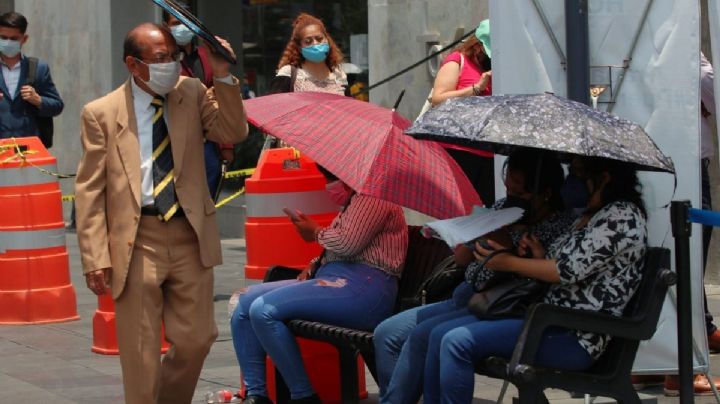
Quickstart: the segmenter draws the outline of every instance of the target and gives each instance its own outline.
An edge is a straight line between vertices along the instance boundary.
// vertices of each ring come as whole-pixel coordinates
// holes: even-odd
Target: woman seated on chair
[[[563,307],[590,310],[621,316],[626,305],[640,284],[647,240],[646,214],[635,169],[627,164],[608,159],[591,159],[588,166],[587,188],[591,195],[585,212],[570,231],[560,237],[546,250],[534,237],[524,237],[520,244],[519,251],[530,250],[533,258],[523,258],[509,253],[499,254],[485,264],[486,268],[498,272],[509,272],[551,283],[543,302]],[[424,401],[428,403],[468,403],[472,401],[474,382],[474,363],[490,356],[511,357],[525,319],[517,318],[484,320],[468,315],[438,325],[431,331],[425,365]],[[567,370],[579,370],[587,368],[601,355],[609,340],[609,336],[564,329],[551,329],[545,334],[535,361],[537,365]],[[483,259],[493,251],[476,244],[475,254],[478,259]],[[489,244],[492,249],[503,248],[490,240]]]
[[[265,356],[270,356],[289,387],[292,403],[321,403],[308,379],[295,338],[285,325],[285,320],[302,319],[362,330],[371,330],[381,321],[392,314],[408,243],[407,227],[402,210],[398,205],[354,192],[346,185],[334,177],[327,187],[331,199],[344,208],[328,227],[322,227],[301,212],[285,210],[305,241],[317,241],[324,249],[324,253],[299,274],[298,279],[265,283],[249,287],[241,297],[231,319],[231,327],[236,355],[243,373],[247,396],[244,403],[271,404],[266,387]]]
[[[465,275],[466,281],[457,286],[451,299],[403,311],[382,322],[375,330],[374,339],[380,399],[382,403],[400,404],[417,402],[422,392],[423,373],[419,371],[423,366],[427,348],[427,338],[434,325],[455,318],[468,315],[467,303],[474,291],[474,283],[487,280],[494,273],[473,262],[471,246],[461,245],[456,247],[456,262],[463,267],[469,263]],[[563,169],[555,154],[528,149],[518,149],[506,161],[504,182],[507,190],[507,198],[498,201],[494,208],[515,207],[525,208],[524,216],[519,222],[494,233],[491,237],[505,246],[517,245],[528,230],[544,245],[548,247],[554,239],[567,232],[577,216],[573,211],[564,209],[561,194],[563,179]]]

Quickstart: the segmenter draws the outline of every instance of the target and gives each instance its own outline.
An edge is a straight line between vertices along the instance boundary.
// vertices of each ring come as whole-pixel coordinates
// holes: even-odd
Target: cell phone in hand
[[[288,208],[283,208],[283,212],[292,220],[299,220],[299,216],[298,215],[295,211]]]

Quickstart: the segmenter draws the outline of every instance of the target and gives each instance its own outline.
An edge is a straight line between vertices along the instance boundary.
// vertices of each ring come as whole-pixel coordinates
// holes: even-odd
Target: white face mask
[[[176,61],[164,63],[158,63],[148,64],[139,60],[138,61],[149,66],[149,80],[147,81],[141,79],[152,91],[159,95],[163,96],[173,90],[179,80],[181,69],[180,63]]]
[[[192,40],[195,34],[188,28],[184,25],[180,24],[175,26],[170,27],[171,32],[176,41],[178,45],[183,46],[189,44]]]
[[[20,41],[14,40],[4,39],[0,39],[0,53],[7,57],[12,58],[16,56],[20,53],[21,47],[22,45]]]

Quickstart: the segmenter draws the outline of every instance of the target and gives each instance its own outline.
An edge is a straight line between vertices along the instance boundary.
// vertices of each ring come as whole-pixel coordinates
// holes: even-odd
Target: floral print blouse
[[[635,204],[628,202],[613,202],[604,207],[594,215],[584,227],[575,229],[560,236],[548,249],[547,257],[557,260],[556,267],[560,276],[560,282],[552,285],[543,301],[563,307],[597,311],[620,317],[625,307],[639,286],[641,280],[647,241],[646,219],[642,212]],[[610,336],[577,331],[580,345],[594,358],[599,358],[610,340]]]
[[[531,231],[539,240],[542,245],[546,248],[552,244],[560,235],[566,234],[579,216],[572,210],[565,210],[554,214],[532,227]],[[483,267],[479,261],[472,261],[465,270],[465,280],[473,286],[475,290],[479,290],[483,283],[490,279],[494,274],[494,272]],[[524,233],[508,227],[508,232],[513,243],[513,246],[517,246]],[[505,198],[501,198],[493,205],[493,209],[501,209],[505,201]],[[468,247],[474,250],[474,242],[468,243]]]

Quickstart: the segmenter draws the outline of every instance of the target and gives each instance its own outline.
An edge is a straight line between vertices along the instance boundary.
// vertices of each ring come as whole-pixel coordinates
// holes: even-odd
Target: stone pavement
[[[92,317],[97,305],[96,298],[85,286],[81,272],[77,241],[74,233],[68,233],[67,240],[70,257],[72,280],[77,292],[79,321],[45,325],[15,326],[0,326],[0,404],[11,403],[52,403],[59,404],[82,403],[122,403],[121,373],[118,357],[94,354],[90,350],[92,339]],[[244,239],[223,239],[223,254],[225,263],[215,269],[216,318],[220,334],[205,363],[193,402],[202,404],[205,391],[224,388],[237,389],[239,382],[240,371],[236,362],[231,340],[227,310],[227,298],[235,290],[247,285],[243,277],[243,266],[245,262]],[[481,377],[476,377],[475,403],[494,403],[502,385],[499,381]],[[720,287],[709,287],[711,311],[720,314]],[[643,392],[658,398],[659,403],[678,403],[678,398],[666,398],[660,386]],[[377,387],[367,372],[369,398],[361,402],[365,404],[377,404]],[[569,402],[567,393],[552,390],[547,396],[563,402]],[[720,355],[712,355],[711,360],[712,366],[720,376]],[[712,403],[715,399],[711,397],[696,397],[696,403]],[[510,402],[514,391],[511,386],[504,402]]]

